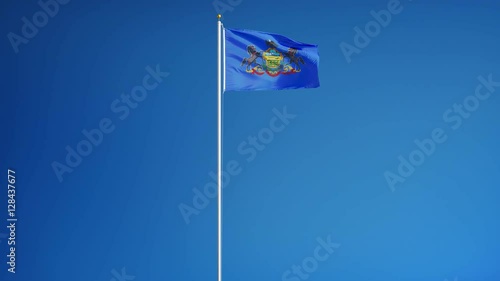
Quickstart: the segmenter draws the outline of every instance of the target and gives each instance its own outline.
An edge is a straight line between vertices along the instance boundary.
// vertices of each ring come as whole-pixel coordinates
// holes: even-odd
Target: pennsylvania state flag
[[[225,91],[235,91],[276,90],[307,88],[314,88],[319,87],[319,78],[318,74],[319,60],[318,46],[295,41],[281,35],[263,32],[247,30],[230,29],[224,28],[226,70]]]

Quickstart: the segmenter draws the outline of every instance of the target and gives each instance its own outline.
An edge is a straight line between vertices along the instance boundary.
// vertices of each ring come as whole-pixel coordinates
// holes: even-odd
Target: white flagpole
[[[218,20],[218,56],[218,89],[217,93],[218,97],[218,281],[222,281],[222,180],[221,176],[222,170],[222,124],[221,116],[222,106],[221,76],[221,31],[222,27],[221,18],[220,14],[217,16]]]

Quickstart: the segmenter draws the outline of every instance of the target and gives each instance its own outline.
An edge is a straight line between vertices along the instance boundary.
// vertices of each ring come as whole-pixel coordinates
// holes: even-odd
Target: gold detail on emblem
[[[271,69],[278,69],[281,65],[281,63],[283,59],[283,55],[279,52],[273,49],[268,49],[267,51],[263,52],[263,54],[262,56],[265,61],[266,66]]]

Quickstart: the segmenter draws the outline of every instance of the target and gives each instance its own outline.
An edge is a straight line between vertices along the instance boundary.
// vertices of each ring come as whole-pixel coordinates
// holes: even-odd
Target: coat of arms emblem
[[[298,51],[297,49],[289,48],[287,52],[283,53],[278,50],[278,46],[273,41],[269,40],[265,42],[269,49],[262,51],[258,51],[254,45],[247,46],[247,53],[251,56],[243,59],[241,64],[242,66],[246,64],[246,72],[251,74],[262,75],[265,73],[273,77],[283,74],[289,74],[301,72],[300,64],[305,64],[304,59],[301,57],[297,56]]]

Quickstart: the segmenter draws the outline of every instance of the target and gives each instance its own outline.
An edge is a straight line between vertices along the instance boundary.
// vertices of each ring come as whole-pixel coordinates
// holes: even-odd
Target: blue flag
[[[307,88],[314,88],[319,87],[319,78],[318,74],[319,60],[318,46],[298,42],[277,34],[247,30],[225,29],[225,43],[226,73],[225,90],[243,91],[247,90],[251,91],[258,90],[277,90]]]

